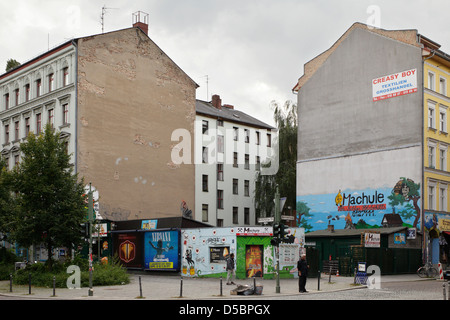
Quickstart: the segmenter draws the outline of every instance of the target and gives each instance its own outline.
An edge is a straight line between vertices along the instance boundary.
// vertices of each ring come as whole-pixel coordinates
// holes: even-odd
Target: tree
[[[7,72],[21,65],[17,60],[13,59],[8,59],[10,60],[7,60],[6,68],[5,71]]]
[[[14,216],[13,226],[11,230],[11,237],[22,246],[30,246],[34,244],[44,244],[47,249],[48,255],[47,263],[51,270],[52,264],[52,252],[53,248],[62,246],[70,248],[81,241],[79,233],[80,225],[86,218],[86,214],[83,181],[78,181],[77,175],[72,173],[72,166],[70,162],[70,156],[67,152],[65,144],[59,137],[59,133],[54,131],[48,124],[43,133],[37,136],[30,132],[26,141],[20,145],[22,156],[20,164],[16,165],[12,172],[13,189],[16,195],[17,212]]]
[[[263,175],[258,171],[256,175],[255,198],[255,207],[260,217],[264,217],[273,216],[275,191],[278,184],[279,192],[281,197],[286,197],[286,201],[284,207],[296,208],[296,173],[297,151],[297,106],[288,100],[281,108],[276,102],[272,102],[272,106],[274,110],[274,118],[278,131],[278,145],[279,155],[278,153],[279,167],[278,172],[273,176]]]
[[[13,196],[11,192],[11,179],[6,166],[6,162],[0,158],[0,232],[3,236],[7,234],[10,230],[12,217],[14,210],[14,200]]]

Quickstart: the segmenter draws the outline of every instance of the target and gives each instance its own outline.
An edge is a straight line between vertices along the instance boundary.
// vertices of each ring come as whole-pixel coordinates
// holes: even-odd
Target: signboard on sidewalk
[[[373,101],[377,101],[391,98],[412,93],[417,92],[417,69],[412,69],[393,74],[379,77],[372,80]]]

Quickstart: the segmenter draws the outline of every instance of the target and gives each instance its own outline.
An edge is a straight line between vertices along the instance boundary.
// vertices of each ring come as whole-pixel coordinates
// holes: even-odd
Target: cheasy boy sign
[[[412,93],[417,92],[417,69],[412,69],[389,75],[376,78],[372,80],[373,101],[377,101]]]

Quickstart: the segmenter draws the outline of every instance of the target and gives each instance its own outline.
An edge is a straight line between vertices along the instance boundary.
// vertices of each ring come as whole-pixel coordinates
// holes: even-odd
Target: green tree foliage
[[[271,102],[274,110],[274,120],[278,130],[279,168],[277,173],[273,176],[261,175],[259,171],[256,176],[255,197],[255,205],[257,213],[261,217],[266,217],[273,216],[274,204],[273,200],[275,195],[276,186],[279,186],[280,197],[287,197],[284,207],[285,211],[289,206],[292,210],[296,208],[296,173],[297,151],[297,105],[288,100],[282,107],[275,102]]]
[[[48,252],[48,263],[51,269],[52,261],[52,249],[61,246],[70,248],[80,243],[79,227],[86,217],[83,181],[78,181],[77,175],[72,173],[72,166],[64,143],[59,137],[59,133],[55,131],[48,125],[43,132],[38,136],[31,133],[26,140],[20,147],[22,154],[21,163],[15,166],[11,173],[12,187],[15,194],[15,202],[16,208],[12,223],[10,227],[11,237],[21,245],[26,247],[35,244],[44,244]]]
[[[5,70],[7,72],[21,65],[17,60],[13,59],[9,59],[7,62]]]

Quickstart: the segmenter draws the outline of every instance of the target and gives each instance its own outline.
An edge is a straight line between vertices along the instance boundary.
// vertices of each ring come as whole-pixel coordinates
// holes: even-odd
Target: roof
[[[176,228],[201,228],[212,227],[211,225],[195,220],[187,218],[180,216],[176,217],[154,218],[133,220],[115,221],[116,227],[114,231],[133,231],[142,230],[142,220],[157,220],[157,229]]]
[[[212,103],[200,100],[196,100],[196,113],[210,117],[221,119],[237,123],[239,123],[255,127],[269,129],[275,129],[275,128],[247,114],[241,111],[224,106],[220,109],[215,108]]]
[[[390,234],[402,231],[408,228],[406,227],[387,227],[383,228],[359,229],[336,229],[332,232],[326,229],[325,230],[321,230],[310,232],[305,234],[305,238],[322,237],[352,237],[359,236],[363,233],[369,233],[367,232],[375,233],[379,233],[383,235]]]

